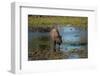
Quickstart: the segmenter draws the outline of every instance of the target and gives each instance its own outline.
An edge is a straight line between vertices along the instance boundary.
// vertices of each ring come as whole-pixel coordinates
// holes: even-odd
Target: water
[[[82,49],[83,47],[83,49],[87,47],[87,45],[80,45],[80,43],[86,43],[87,41],[87,31],[81,28],[75,27],[71,27],[67,26],[69,27],[65,26],[67,27],[61,27],[59,31],[60,31],[60,36],[61,34],[63,43],[61,45],[61,50],[66,51],[68,51],[72,49]]]
[[[67,58],[71,59],[75,59],[79,58],[79,55],[77,54],[72,54]]]
[[[60,27],[62,28],[58,31],[60,31],[60,35],[62,36],[63,43],[66,43],[64,42],[69,43],[74,43],[72,44],[76,43],[80,43],[82,38],[84,42],[86,41],[87,37],[87,31],[83,29],[76,27],[69,27],[65,26],[67,27]]]
[[[59,31],[61,36],[62,36],[62,43],[60,47],[60,50],[67,52],[73,49],[82,49],[87,48],[87,44],[82,45],[79,43],[86,43],[87,41],[87,31],[84,29],[76,27],[71,27],[67,26],[65,27],[60,27]],[[35,39],[37,39],[38,42],[38,38],[41,37],[42,38],[43,37],[48,38],[48,41],[50,41],[50,39],[49,32],[44,32],[46,33],[42,32],[33,32],[29,31],[28,36],[28,41],[30,42]],[[71,58],[79,58],[79,55],[77,54],[72,54],[69,56],[69,60]]]

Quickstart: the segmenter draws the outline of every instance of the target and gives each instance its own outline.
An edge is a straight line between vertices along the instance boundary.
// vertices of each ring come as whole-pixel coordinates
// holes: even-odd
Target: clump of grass
[[[70,51],[69,50],[68,55],[75,54],[76,54],[80,57],[78,58],[88,58],[88,51],[85,49],[74,49]]]
[[[48,51],[47,49],[41,50],[36,50],[32,49],[34,50],[30,52],[28,52],[28,56],[29,60],[50,60],[59,59],[63,59],[67,58],[67,54],[62,51]]]

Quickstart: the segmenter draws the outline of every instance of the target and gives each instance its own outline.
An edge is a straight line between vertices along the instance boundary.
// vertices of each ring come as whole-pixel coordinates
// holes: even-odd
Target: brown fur
[[[54,51],[58,49],[56,49],[56,44],[58,44],[59,45],[59,49],[57,50],[60,50],[60,46],[62,42],[62,39],[57,28],[52,28],[50,32],[50,36],[53,43],[53,49]]]

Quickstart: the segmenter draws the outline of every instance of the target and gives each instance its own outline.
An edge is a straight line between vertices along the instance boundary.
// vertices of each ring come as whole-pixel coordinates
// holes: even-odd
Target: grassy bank
[[[47,26],[50,27],[54,25],[55,23],[60,25],[64,26],[68,24],[70,24],[74,26],[88,27],[87,26],[88,22],[88,18],[86,17],[80,17],[66,16],[42,16],[36,15],[38,16],[34,15],[36,16],[33,15],[29,15],[28,18],[28,25],[31,29],[31,27],[40,26],[45,26],[43,27]]]

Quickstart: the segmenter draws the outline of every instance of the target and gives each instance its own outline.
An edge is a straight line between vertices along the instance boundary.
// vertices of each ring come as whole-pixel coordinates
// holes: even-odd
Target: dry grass
[[[53,51],[43,50],[41,51],[35,50],[32,51],[28,53],[29,60],[49,60],[60,59],[64,59],[68,57],[67,54],[67,53],[60,51]]]
[[[29,52],[28,53],[28,57],[29,59],[27,60],[51,60],[64,59],[69,59],[70,55],[75,54],[76,54],[80,57],[78,58],[88,58],[88,51],[83,49],[77,50],[79,49],[74,49],[70,51],[66,52],[62,51],[49,51],[45,49],[46,50],[38,50],[40,51],[36,50],[32,50]]]

